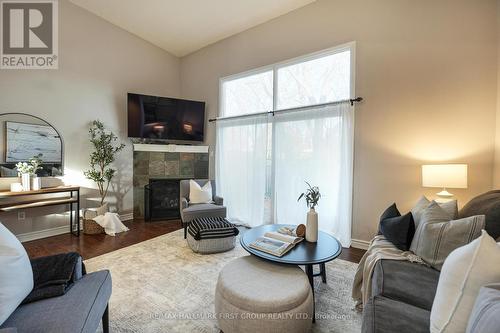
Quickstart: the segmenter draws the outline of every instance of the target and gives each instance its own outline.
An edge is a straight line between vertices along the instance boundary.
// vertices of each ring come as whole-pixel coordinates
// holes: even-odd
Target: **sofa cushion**
[[[462,218],[477,215],[486,215],[485,224],[485,229],[488,233],[491,236],[498,241],[500,237],[500,190],[493,190],[478,196],[469,201],[461,210],[458,217]]]
[[[398,332],[429,333],[429,322],[430,312],[415,306],[402,302],[381,296],[374,296],[365,304],[363,314],[362,333],[394,333]]]
[[[500,282],[500,244],[497,244],[494,239],[483,230],[481,237],[468,244],[457,249],[450,254],[443,265],[434,302],[431,311],[431,332],[449,333],[460,332],[465,332],[471,312],[480,289],[483,285]]]
[[[481,288],[477,298],[472,312],[468,322],[467,333],[497,333],[500,327],[500,283],[488,285]]]
[[[209,203],[207,204],[193,204],[182,210],[182,216],[184,222],[190,222],[196,218],[203,217],[226,217],[226,207]]]
[[[372,296],[382,296],[391,298],[430,311],[432,306],[439,278],[439,271],[421,264],[397,260],[380,260],[375,266],[372,277]]]
[[[4,323],[0,328],[16,327],[19,332],[41,333],[50,332],[90,332],[95,333],[98,327],[103,314],[107,306],[108,301],[111,295],[111,276],[108,270],[91,273],[85,275],[77,282],[73,286],[65,295],[51,298],[23,305],[17,308],[14,312]]]

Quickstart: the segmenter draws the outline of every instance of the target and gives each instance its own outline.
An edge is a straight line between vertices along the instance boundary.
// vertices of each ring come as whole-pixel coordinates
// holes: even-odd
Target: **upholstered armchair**
[[[226,208],[223,204],[223,198],[216,195],[215,180],[210,180],[212,188],[212,197],[213,203],[193,204],[189,204],[189,199],[190,189],[189,180],[180,180],[180,213],[182,222],[184,229],[184,238],[187,238],[187,229],[191,221],[198,218],[211,217],[226,217]],[[195,182],[202,186],[206,184],[207,180],[194,179]]]

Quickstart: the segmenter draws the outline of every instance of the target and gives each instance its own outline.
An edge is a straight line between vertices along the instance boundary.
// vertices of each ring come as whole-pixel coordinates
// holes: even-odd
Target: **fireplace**
[[[180,190],[179,185],[180,179],[154,179],[149,179],[149,184],[144,186],[144,197],[145,219],[147,221],[157,220],[161,219],[163,220],[176,219],[180,218],[179,208]]]

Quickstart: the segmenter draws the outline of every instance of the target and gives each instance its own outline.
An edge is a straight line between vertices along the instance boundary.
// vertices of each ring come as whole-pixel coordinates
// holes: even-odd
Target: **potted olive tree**
[[[111,181],[117,171],[110,166],[115,160],[116,156],[126,145],[118,143],[118,138],[112,131],[106,131],[103,123],[98,120],[94,120],[89,130],[90,140],[93,149],[90,155],[90,169],[84,171],[85,177],[94,181],[97,185],[101,198],[100,203],[101,207],[106,205],[105,201]]]
[[[315,209],[321,196],[318,186],[312,186],[307,182],[305,182],[308,187],[304,193],[300,194],[297,200],[298,201],[303,198],[306,200],[307,207],[310,208],[309,212],[307,213],[306,232],[306,240],[310,242],[317,242],[318,236],[318,215]]]

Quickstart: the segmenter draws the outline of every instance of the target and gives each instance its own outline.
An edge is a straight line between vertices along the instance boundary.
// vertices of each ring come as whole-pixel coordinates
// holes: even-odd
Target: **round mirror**
[[[41,169],[36,172],[38,176],[42,177],[49,176],[63,176],[63,146],[61,137],[56,129],[44,120],[38,117],[26,114],[18,113],[4,113],[0,115],[0,177],[18,177],[16,166],[17,162],[26,162],[33,158],[39,158],[41,161]]]

